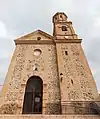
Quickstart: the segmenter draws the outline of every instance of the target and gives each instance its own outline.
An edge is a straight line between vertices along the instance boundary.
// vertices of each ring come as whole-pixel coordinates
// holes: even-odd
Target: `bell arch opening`
[[[42,104],[43,90],[43,83],[42,79],[38,76],[33,76],[29,78],[27,82],[24,96],[24,100],[23,105],[22,114],[42,114]]]

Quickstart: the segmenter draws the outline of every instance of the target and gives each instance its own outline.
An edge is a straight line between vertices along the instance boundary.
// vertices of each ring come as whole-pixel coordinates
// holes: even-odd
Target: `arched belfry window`
[[[62,31],[67,31],[67,27],[66,26],[62,26]]]
[[[26,85],[25,93],[24,97],[23,108],[22,113],[25,114],[41,114],[42,112],[42,102],[43,88],[43,83],[41,78],[37,76],[33,76],[29,78]]]

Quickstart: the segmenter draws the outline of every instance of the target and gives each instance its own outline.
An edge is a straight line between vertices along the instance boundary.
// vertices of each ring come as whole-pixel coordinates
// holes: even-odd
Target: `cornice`
[[[82,41],[82,39],[69,39],[65,40],[61,39],[57,39],[56,41],[55,39],[55,43],[81,43]]]
[[[56,43],[52,40],[53,41],[45,40],[36,41],[38,40],[13,40],[15,41],[15,45],[20,44],[38,44],[36,45],[41,44],[54,44]]]
[[[49,44],[62,43],[81,43],[82,39],[69,39],[65,40],[61,39],[56,39],[58,40],[51,40],[53,41],[45,40],[39,40],[41,41],[33,40],[15,40],[15,45],[20,44],[38,44],[36,45],[41,44]]]

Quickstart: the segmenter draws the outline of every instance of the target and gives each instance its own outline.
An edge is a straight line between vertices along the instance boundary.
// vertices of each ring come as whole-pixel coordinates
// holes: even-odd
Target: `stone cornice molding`
[[[20,44],[38,44],[36,45],[41,44],[55,44],[55,42],[53,41],[43,40],[39,41],[35,40],[13,40],[15,41],[15,45]]]
[[[66,40],[59,39],[50,41],[46,40],[39,40],[41,41],[34,40],[15,40],[15,44],[17,45],[18,44],[49,44],[62,43],[81,43],[82,39],[68,39]]]
[[[68,39],[66,40],[58,39],[54,41],[57,43],[81,43],[82,41],[82,39]]]

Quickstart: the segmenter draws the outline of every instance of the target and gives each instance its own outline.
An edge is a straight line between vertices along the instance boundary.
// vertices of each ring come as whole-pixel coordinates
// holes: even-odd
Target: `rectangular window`
[[[68,53],[69,52],[65,51],[65,55],[68,55]]]

